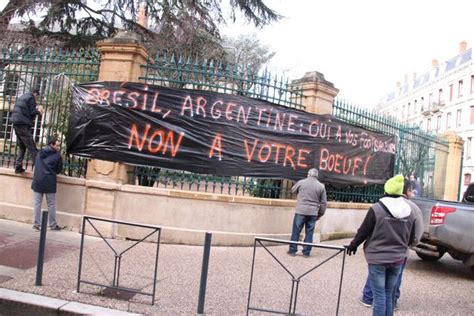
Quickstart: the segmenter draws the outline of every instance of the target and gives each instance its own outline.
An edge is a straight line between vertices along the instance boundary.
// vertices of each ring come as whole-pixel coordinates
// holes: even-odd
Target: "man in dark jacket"
[[[292,193],[297,193],[297,201],[291,237],[291,241],[299,241],[299,236],[304,225],[305,228],[305,236],[304,243],[313,243],[313,234],[317,219],[321,218],[324,214],[326,209],[327,199],[325,186],[317,180],[318,170],[314,168],[309,170],[307,178],[299,181],[291,189]],[[297,245],[291,244],[289,247],[288,255],[294,256],[297,251]],[[309,257],[312,248],[309,246],[303,246],[303,257]]]
[[[15,173],[21,173],[25,171],[23,168],[22,164],[25,154],[27,148],[30,153],[33,162],[36,160],[37,150],[33,137],[31,129],[34,124],[34,120],[37,114],[42,114],[43,110],[42,106],[37,106],[36,101],[39,93],[38,89],[31,92],[28,92],[17,98],[10,120],[13,124],[19,147],[15,164]]]
[[[373,294],[373,316],[393,316],[394,290],[406,258],[409,245],[414,244],[417,235],[415,222],[416,215],[412,208],[412,204],[403,197],[404,179],[402,175],[398,175],[386,181],[384,188],[386,195],[371,207],[357,233],[347,249],[349,255],[355,254],[359,245],[365,241],[364,246],[365,257],[368,265],[370,283]]]
[[[57,188],[57,174],[62,171],[62,159],[60,153],[60,143],[56,137],[52,137],[47,146],[40,150],[40,151],[36,158],[33,180],[31,188],[34,192],[34,223],[33,228],[39,231],[40,225],[40,218],[43,195],[46,195],[46,199],[49,213],[49,225],[52,230],[60,230],[60,228],[56,221],[56,207],[55,196]]]

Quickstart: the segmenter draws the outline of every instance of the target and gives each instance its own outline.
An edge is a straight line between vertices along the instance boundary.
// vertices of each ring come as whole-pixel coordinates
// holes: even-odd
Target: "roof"
[[[388,103],[396,99],[408,94],[412,90],[420,88],[429,84],[435,80],[439,78],[445,74],[459,67],[464,64],[469,63],[472,59],[472,47],[464,52],[446,61],[437,67],[427,71],[420,75],[415,78],[415,80],[409,83],[406,83],[400,87],[398,91],[393,91],[386,95],[384,99],[385,102]]]

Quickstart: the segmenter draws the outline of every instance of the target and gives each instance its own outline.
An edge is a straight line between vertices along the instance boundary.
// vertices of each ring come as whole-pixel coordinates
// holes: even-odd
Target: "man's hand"
[[[353,245],[347,245],[349,246],[344,246],[346,247],[346,251],[347,255],[352,256],[350,255],[355,255],[357,251],[357,247],[351,246]]]
[[[38,104],[37,109],[40,113],[41,114],[43,114],[43,106],[39,105]]]

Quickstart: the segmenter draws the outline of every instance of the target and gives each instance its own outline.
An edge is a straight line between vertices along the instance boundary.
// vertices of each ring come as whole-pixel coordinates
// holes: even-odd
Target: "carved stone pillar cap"
[[[99,46],[101,44],[142,44],[142,36],[132,31],[127,31],[121,30],[112,38],[106,39],[104,40],[99,42]]]
[[[319,83],[334,88],[334,84],[333,83],[326,80],[323,74],[317,71],[313,71],[309,72],[306,72],[302,78],[298,79],[292,81],[293,84],[312,83]]]
[[[461,136],[457,135],[455,132],[451,131],[447,131],[440,135],[450,143],[460,144],[462,146],[464,143],[464,141]]]
[[[97,43],[97,47],[99,51],[103,54],[110,53],[117,53],[134,55],[137,54],[146,59],[148,58],[148,52],[141,39],[141,35],[136,33],[132,31],[120,31],[112,38],[106,39]]]

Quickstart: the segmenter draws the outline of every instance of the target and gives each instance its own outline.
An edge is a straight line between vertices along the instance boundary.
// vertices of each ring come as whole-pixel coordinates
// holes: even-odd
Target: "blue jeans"
[[[370,285],[373,293],[373,316],[392,316],[393,312],[394,290],[396,285],[402,268],[402,264],[398,265],[368,264]]]
[[[368,276],[363,290],[363,294],[362,298],[365,303],[372,305],[373,299],[373,295],[372,290],[370,284],[369,278]],[[402,265],[402,266],[398,279],[395,289],[395,300],[399,300],[400,296],[400,290],[402,279],[403,272],[406,265],[406,260],[405,260]]]
[[[313,243],[313,235],[317,218],[317,216],[303,215],[299,214],[295,214],[293,224],[291,239],[291,241],[299,241],[299,237],[302,230],[303,226],[305,226],[305,234],[304,243]],[[308,246],[303,246],[303,254],[308,255],[310,254],[312,247]],[[297,251],[297,245],[290,244],[289,248],[289,252],[296,253]]]

